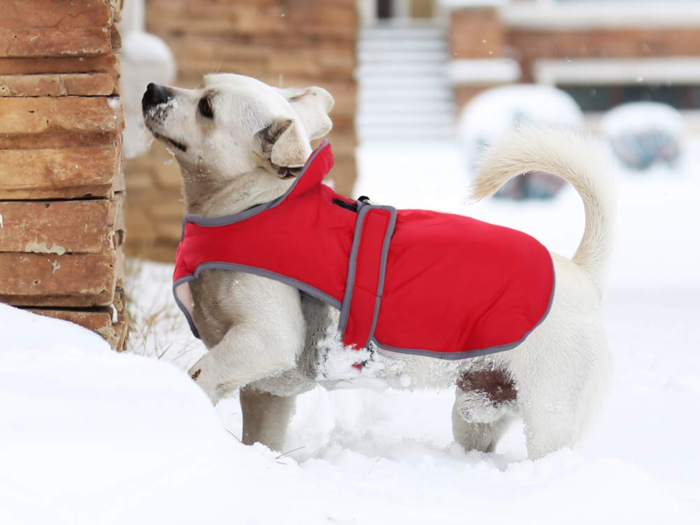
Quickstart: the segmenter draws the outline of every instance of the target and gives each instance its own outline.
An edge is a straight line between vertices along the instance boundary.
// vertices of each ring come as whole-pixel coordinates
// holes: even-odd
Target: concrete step
[[[408,77],[420,77],[447,76],[446,64],[444,62],[432,63],[415,63],[406,62],[402,63],[377,63],[375,64],[365,63],[359,66],[356,71],[359,78]]]
[[[384,125],[390,123],[397,126],[431,126],[440,127],[444,126],[451,127],[453,123],[453,115],[446,113],[437,114],[425,113],[399,113],[389,116],[389,118],[385,115],[379,114],[365,113],[356,117],[356,125],[362,126]]]
[[[427,41],[413,40],[406,41],[396,40],[374,40],[372,41],[361,41],[358,45],[357,49],[360,54],[370,52],[430,52],[428,51],[449,53],[448,43],[443,40],[433,40]]]
[[[418,86],[405,86],[392,87],[385,89],[368,89],[361,86],[358,99],[361,103],[366,102],[377,102],[382,103],[386,102],[403,101],[410,103],[420,103],[424,102],[453,100],[453,90],[447,87],[436,89],[431,87],[425,88]]]
[[[407,101],[401,100],[365,101],[359,101],[357,105],[358,112],[374,114],[380,113],[385,114],[408,113],[443,113],[449,115],[454,115],[454,103],[451,98],[441,100],[411,100]]]
[[[445,28],[437,26],[411,27],[397,27],[377,25],[378,26],[364,27],[360,29],[359,38],[360,41],[384,39],[387,40],[432,40],[445,39],[447,33]]]
[[[417,77],[413,76],[407,77],[396,76],[376,77],[360,77],[359,82],[362,90],[367,89],[382,89],[389,88],[394,90],[409,89],[431,89],[440,90],[451,89],[451,84],[448,78],[444,78],[436,75],[437,76],[423,76]]]
[[[364,144],[373,144],[378,142],[397,141],[416,141],[439,140],[451,140],[454,136],[454,131],[450,129],[409,129],[398,127],[374,127],[374,128],[362,130],[358,134],[360,142]]]
[[[393,64],[414,63],[446,63],[450,57],[446,50],[419,49],[407,51],[403,49],[393,50],[383,50],[360,51],[358,53],[358,60],[360,64],[368,64],[389,63]]]
[[[449,46],[446,32],[443,27],[426,24],[422,25],[384,25],[361,29],[358,47],[359,66],[356,73],[359,85],[358,110],[356,121],[360,142],[379,142],[449,140],[454,136],[455,119],[454,110],[454,95],[448,74]]]

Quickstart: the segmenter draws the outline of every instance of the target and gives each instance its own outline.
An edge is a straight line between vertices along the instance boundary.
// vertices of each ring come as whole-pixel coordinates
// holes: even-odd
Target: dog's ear
[[[310,140],[318,139],[328,134],[332,128],[332,122],[328,115],[334,105],[334,100],[328,91],[319,87],[313,86],[305,88],[297,88],[279,89],[279,91],[291,105],[301,120],[309,136]]]
[[[269,158],[273,165],[282,168],[299,168],[304,166],[312,151],[307,137],[297,121],[292,118],[279,118],[271,124],[257,133],[264,155]]]

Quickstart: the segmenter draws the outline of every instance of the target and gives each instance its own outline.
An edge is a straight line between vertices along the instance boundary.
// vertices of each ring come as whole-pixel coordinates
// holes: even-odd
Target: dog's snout
[[[142,109],[145,111],[155,106],[166,103],[172,98],[172,93],[169,88],[153,83],[149,83],[142,99]]]

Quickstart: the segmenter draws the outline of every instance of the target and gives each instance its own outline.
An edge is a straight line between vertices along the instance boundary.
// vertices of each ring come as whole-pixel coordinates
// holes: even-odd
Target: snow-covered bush
[[[474,98],[462,111],[459,124],[459,134],[460,142],[465,151],[468,165],[473,169],[486,148],[521,123],[529,123],[579,128],[583,128],[583,114],[573,98],[564,92],[553,87],[537,85],[502,86],[483,92]],[[498,192],[497,196],[515,199],[535,198],[544,199],[553,197],[564,184],[561,179],[542,173],[535,172],[527,174],[511,181]]]
[[[628,169],[635,172],[642,172],[658,165],[665,166],[673,170],[677,168],[682,156],[682,145],[686,130],[683,118],[677,110],[665,104],[653,102],[631,102],[619,106],[607,112],[601,123],[602,131],[618,160]]]
[[[166,43],[157,36],[144,32],[145,22],[145,13],[143,0],[133,0],[125,3],[121,28],[123,36],[122,40],[121,67],[122,99],[126,122],[123,138],[123,153],[126,158],[134,158],[147,152],[151,139],[145,128],[141,108],[141,100],[148,83],[169,84],[175,80],[177,68],[174,57]]]

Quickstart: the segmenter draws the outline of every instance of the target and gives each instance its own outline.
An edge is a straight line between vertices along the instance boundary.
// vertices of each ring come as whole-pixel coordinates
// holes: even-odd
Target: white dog
[[[537,458],[560,448],[574,446],[596,409],[607,380],[610,361],[600,316],[601,276],[608,254],[612,227],[613,197],[606,158],[588,141],[568,132],[528,127],[488,151],[474,182],[474,196],[481,199],[493,194],[512,177],[534,170],[555,174],[572,183],[584,201],[587,225],[581,243],[572,260],[552,254],[557,277],[556,290],[548,318],[516,349],[462,361],[447,361],[376,350],[380,364],[374,373],[395,386],[457,386],[452,419],[455,439],[467,450],[492,451],[516,414],[524,418],[529,457]],[[249,77],[227,74],[207,76],[202,89],[190,90],[150,85],[142,100],[145,122],[156,138],[172,147],[184,179],[184,196],[189,213],[209,218],[233,214],[284,195],[312,151],[310,141],[326,135],[332,127],[328,114],[334,99],[323,88],[277,89]],[[280,450],[293,409],[295,396],[314,387],[322,374],[319,363],[328,358],[322,345],[337,311],[290,286],[251,274],[209,269],[190,284],[194,301],[193,319],[209,352],[192,367],[191,374],[214,402],[234,389],[241,388],[245,443],[259,442]]]

